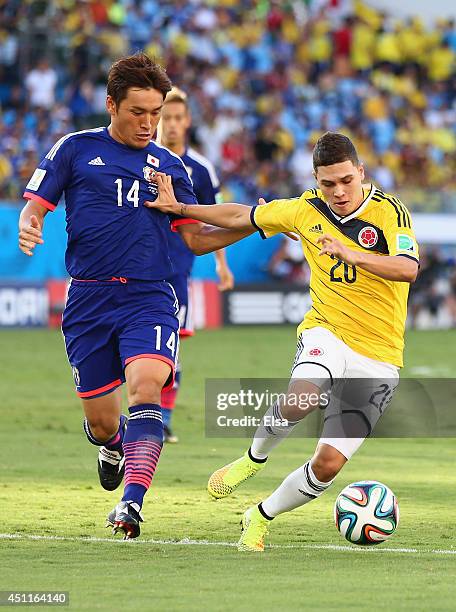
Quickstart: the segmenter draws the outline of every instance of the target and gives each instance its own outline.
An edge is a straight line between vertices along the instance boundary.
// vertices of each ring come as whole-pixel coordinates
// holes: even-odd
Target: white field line
[[[14,534],[0,533],[0,540],[54,541],[97,543],[105,543],[121,545],[139,545],[143,544],[173,546],[209,546],[236,547],[237,543],[227,542],[200,540],[194,540],[187,538],[175,540],[137,539],[129,541],[113,538],[52,536],[48,535]],[[267,548],[282,549],[315,550],[328,550],[346,552],[373,552],[377,553],[384,552],[410,554],[429,554],[456,555],[456,549],[445,550],[435,549],[422,549],[408,548],[374,547],[335,545],[330,544],[276,545],[272,544]]]

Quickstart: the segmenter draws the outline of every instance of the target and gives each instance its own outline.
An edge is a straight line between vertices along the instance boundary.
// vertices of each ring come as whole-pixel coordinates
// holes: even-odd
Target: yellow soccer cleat
[[[264,552],[264,538],[269,533],[267,524],[271,522],[261,514],[257,506],[253,506],[245,512],[241,520],[241,527],[242,533],[238,545],[238,551],[260,552]]]
[[[209,478],[207,489],[209,494],[213,497],[217,499],[223,498],[228,496],[243,482],[256,474],[264,468],[266,462],[260,463],[252,461],[247,451],[242,457],[231,463],[215,471]]]

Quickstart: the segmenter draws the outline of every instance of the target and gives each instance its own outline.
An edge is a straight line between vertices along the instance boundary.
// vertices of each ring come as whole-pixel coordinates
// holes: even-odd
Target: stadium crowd
[[[57,0],[51,3],[40,0],[1,0],[0,5],[0,197],[15,201],[21,196],[24,185],[39,160],[63,133],[105,123],[105,74],[113,60],[141,48],[162,61],[173,81],[189,93],[194,120],[193,143],[218,167],[226,197],[240,201],[256,201],[257,197],[289,196],[311,183],[311,150],[316,137],[324,130],[342,130],[354,139],[372,179],[385,190],[429,188],[441,196],[456,189],[456,25],[452,20],[425,24],[417,17],[401,23],[357,0],[210,0]]]

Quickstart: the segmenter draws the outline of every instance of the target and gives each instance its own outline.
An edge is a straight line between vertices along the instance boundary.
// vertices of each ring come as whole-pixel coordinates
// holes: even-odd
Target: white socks
[[[266,499],[260,505],[260,511],[268,518],[273,518],[280,514],[294,509],[305,504],[321,495],[332,484],[333,480],[326,482],[319,481],[314,474],[309,460],[307,463],[288,475],[278,488]]]
[[[250,449],[252,456],[258,460],[266,459],[271,451],[283,440],[288,436],[299,421],[288,421],[286,426],[279,423],[284,420],[277,402],[267,410],[263,417],[261,425],[256,430]]]

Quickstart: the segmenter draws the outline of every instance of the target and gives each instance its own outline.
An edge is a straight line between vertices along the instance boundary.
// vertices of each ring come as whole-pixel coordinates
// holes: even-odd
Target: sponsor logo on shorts
[[[78,368],[77,368],[74,366],[72,366],[72,371],[75,385],[78,387],[80,386],[80,376]]]
[[[322,348],[318,347],[314,347],[314,348],[308,350],[307,354],[310,356],[317,357],[319,357],[323,355],[324,354],[324,350]]]
[[[372,227],[366,227],[361,230],[358,235],[358,240],[361,245],[366,248],[372,248],[377,244],[378,240],[378,234],[376,229]]]

